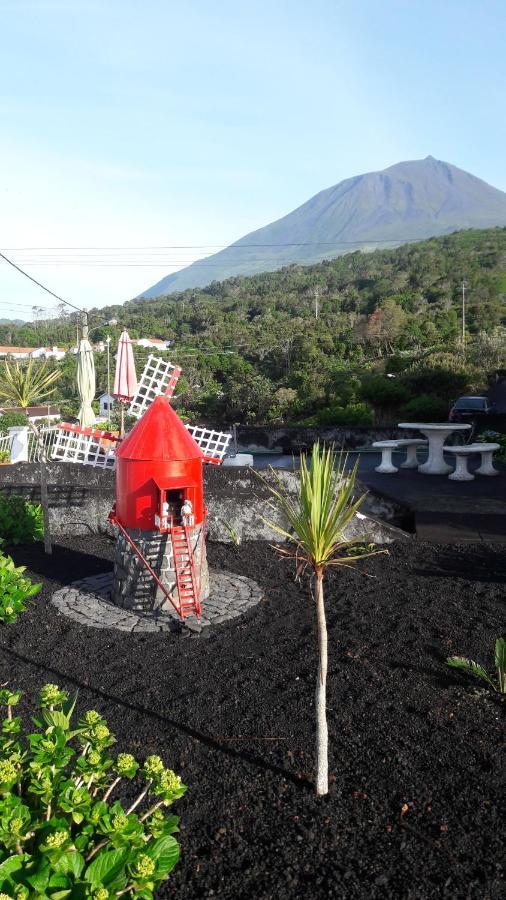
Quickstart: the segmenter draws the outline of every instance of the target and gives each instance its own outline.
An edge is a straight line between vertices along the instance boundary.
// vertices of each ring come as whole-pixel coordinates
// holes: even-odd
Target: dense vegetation
[[[132,336],[159,336],[173,341],[169,357],[184,368],[178,387],[178,409],[188,416],[216,422],[280,422],[295,421],[361,423],[385,421],[398,414],[430,418],[446,415],[449,401],[462,392],[484,390],[489,373],[506,362],[506,228],[471,230],[375,253],[356,252],[308,267],[294,265],[276,272],[232,279],[167,297],[132,301],[96,311],[91,317],[93,340],[100,340],[110,332],[114,348],[121,325],[128,328]],[[75,316],[63,316],[59,319],[22,326],[0,326],[0,343],[68,345],[75,341]],[[68,356],[61,364],[62,374],[56,399],[66,401],[68,413],[75,404],[75,358]],[[98,390],[106,390],[106,354],[97,354]],[[461,303],[463,279],[467,295],[465,352],[461,340]],[[139,367],[150,351],[137,351]],[[119,326],[106,326],[109,318],[118,318]]]

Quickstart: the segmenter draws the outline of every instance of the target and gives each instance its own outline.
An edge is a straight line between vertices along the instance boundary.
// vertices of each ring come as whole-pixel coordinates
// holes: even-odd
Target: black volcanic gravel
[[[329,637],[329,712],[331,792],[327,798],[317,801],[312,790],[315,657],[313,610],[307,583],[295,585],[292,565],[280,562],[267,544],[209,545],[210,565],[253,577],[264,587],[267,599],[242,618],[216,628],[207,639],[86,629],[60,615],[48,601],[52,592],[72,580],[109,569],[113,545],[105,538],[72,538],[56,547],[52,560],[38,546],[15,548],[13,554],[45,588],[33,606],[15,625],[0,628],[0,679],[25,690],[24,713],[32,712],[35,693],[48,680],[79,691],[79,709],[95,707],[106,716],[121,749],[143,756],[157,751],[183,778],[190,790],[175,810],[182,816],[182,860],[159,897],[282,900],[297,898],[437,898],[495,900],[502,896],[500,786],[503,703],[443,665],[450,653],[466,653],[492,667],[494,638],[504,630],[503,608],[506,585],[506,556],[501,545],[434,546],[413,542],[391,546],[390,553],[361,562],[356,570],[332,571],[326,585]]]

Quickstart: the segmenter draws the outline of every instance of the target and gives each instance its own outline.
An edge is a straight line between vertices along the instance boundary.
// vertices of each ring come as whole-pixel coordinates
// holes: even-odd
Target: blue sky
[[[350,176],[429,154],[454,163],[506,191],[505,149],[506,145],[506,7],[503,0],[259,0],[249,4],[225,0],[88,0],[0,0],[0,247],[52,290],[85,307],[127,300],[169,272],[289,212],[317,192]],[[0,263],[0,316],[30,317],[32,306],[53,307],[52,300]],[[189,244],[185,249],[144,249]]]

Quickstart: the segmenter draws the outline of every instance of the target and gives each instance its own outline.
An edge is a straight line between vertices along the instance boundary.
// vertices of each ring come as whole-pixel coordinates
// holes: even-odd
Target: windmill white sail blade
[[[114,436],[106,432],[64,424],[58,426],[57,436],[51,451],[51,459],[108,469],[115,469],[115,451],[117,440]]]
[[[230,433],[219,432],[203,427],[186,424],[186,427],[189,432],[204,454],[207,462],[212,462],[216,464],[221,463],[224,457],[232,436]]]
[[[164,395],[171,399],[182,369],[160,358],[150,355],[137,386],[137,390],[128,410],[129,415],[139,419],[157,396]]]

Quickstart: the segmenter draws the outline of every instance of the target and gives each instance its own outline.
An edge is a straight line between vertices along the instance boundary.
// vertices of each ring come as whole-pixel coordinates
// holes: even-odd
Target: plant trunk
[[[326,713],[327,648],[327,632],[323,592],[323,569],[316,569],[316,608],[318,643],[318,667],[315,702],[316,708],[316,795],[322,796],[328,793],[328,731]]]
[[[46,458],[44,444],[42,438],[34,424],[29,421],[29,428],[35,435],[39,448],[40,457],[39,461],[40,481],[41,503],[43,512],[44,534],[44,549],[46,554],[51,555],[52,549],[49,515],[49,505],[47,483],[47,479]]]

